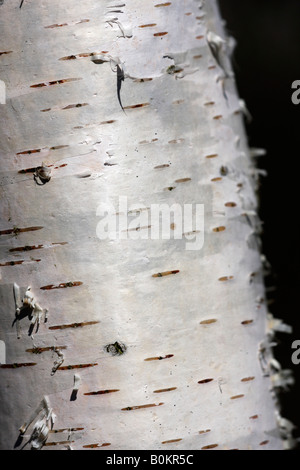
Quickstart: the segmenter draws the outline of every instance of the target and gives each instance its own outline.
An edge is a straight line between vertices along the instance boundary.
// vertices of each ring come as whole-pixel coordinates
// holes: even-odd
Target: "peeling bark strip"
[[[88,322],[84,322],[68,324],[60,325],[53,326],[49,327],[49,330],[59,330],[71,328],[77,328],[86,326],[93,325],[100,323],[99,321],[92,321]]]
[[[0,52],[0,56],[9,54],[13,52],[14,51],[3,51],[5,52]]]
[[[209,379],[204,379],[197,382],[200,384],[205,384],[210,382],[214,380],[213,378],[207,378]]]
[[[266,440],[261,442],[260,443],[259,445],[261,446],[266,445],[269,443],[269,440]]]
[[[48,151],[46,150],[53,151],[59,150],[70,147],[68,146],[70,145],[61,145],[57,146],[54,146],[49,148],[35,149],[26,150],[21,152],[19,152],[16,154],[17,156],[22,155],[29,155],[42,152],[43,150]]]
[[[163,357],[161,356],[155,357],[151,357],[143,360],[146,361],[154,361],[159,360],[159,361],[164,359],[168,359],[174,357],[174,355],[172,354],[170,354]]]
[[[161,164],[163,165],[159,165],[155,167],[153,168],[155,169],[161,169],[170,167],[170,165],[168,164]]]
[[[164,405],[164,403],[161,403],[157,404],[149,404],[136,406],[123,408],[122,407],[121,411],[129,411],[143,409],[149,408],[156,407]]]
[[[35,149],[31,150],[28,150],[20,152],[19,152],[15,155],[25,155],[27,154],[31,155],[29,154],[39,153],[43,150],[41,149]]]
[[[220,277],[218,280],[222,282],[228,281],[229,280],[233,280],[234,278],[234,276],[222,276],[224,277]]]
[[[32,259],[30,260],[25,260],[13,261],[9,261],[4,263],[0,263],[0,267],[4,267],[13,266],[21,265],[25,263],[38,262],[42,261],[40,260],[42,259]]]
[[[171,270],[173,271],[169,271],[153,274],[152,277],[157,278],[158,278],[162,277],[176,274],[180,272],[179,270]]]
[[[114,120],[106,120],[108,121],[103,121],[99,123],[92,124],[88,124],[81,126],[74,126],[73,129],[81,129],[85,128],[94,127],[100,125],[112,124],[118,121]]]
[[[156,23],[152,23],[150,24],[140,25],[139,28],[145,28],[152,27],[156,26]]]
[[[254,320],[250,319],[252,320],[245,320],[240,323],[243,325],[247,325],[252,324]]]
[[[242,398],[246,395],[242,394],[239,394],[241,395],[237,395],[230,397],[231,400],[240,399],[238,398]]]
[[[84,107],[90,105],[87,103],[79,103],[75,104],[71,104],[63,107],[59,107],[53,108],[42,109],[41,112],[58,111],[63,110],[67,110],[71,109]]]
[[[35,347],[30,349],[26,349],[26,352],[34,354],[41,354],[44,352],[53,351],[56,349],[63,350],[67,349],[67,346],[60,346],[54,347],[56,346],[53,346],[49,347]]]
[[[101,445],[97,443],[98,444],[95,444],[83,445],[83,448],[92,449],[96,448],[107,447],[111,445],[111,443],[104,443]]]
[[[183,178],[175,180],[175,183],[183,183],[191,181],[191,178]]]
[[[179,139],[173,139],[167,142],[170,144],[179,144],[184,142],[186,140],[182,138],[177,138]]]
[[[221,232],[226,230],[226,227],[224,226],[221,226],[213,228],[213,231],[216,232]]]
[[[53,285],[49,285],[41,287],[40,289],[43,290],[51,290],[67,288],[71,287],[75,287],[83,285],[83,283],[79,281],[75,281],[77,282],[72,282],[62,283],[57,286]]]
[[[211,181],[214,182],[221,181],[222,179],[222,177],[214,177],[216,178],[212,178]]]
[[[164,441],[163,440],[162,444],[167,444],[174,443],[182,441],[182,438],[178,438],[180,439],[175,439]]]
[[[208,155],[204,158],[209,159],[210,159],[218,157],[218,154],[211,154],[209,155]]]
[[[209,445],[204,446],[200,449],[203,450],[208,450],[218,447],[218,444],[211,444]]]
[[[51,442],[47,442],[43,445],[46,447],[53,446],[65,445],[69,445],[75,442],[75,441],[66,440],[64,441]]]
[[[124,110],[134,109],[144,107],[150,106],[150,103],[148,102],[144,103],[141,103],[133,105],[127,106],[124,107]]]
[[[81,431],[85,429],[82,427],[78,427],[76,428],[65,428],[57,429],[53,429],[49,431],[49,434],[54,434],[66,432],[72,432]]]
[[[79,103],[75,104],[71,104],[66,106],[62,108],[62,110],[66,110],[76,108],[85,107],[83,106],[87,106],[90,104],[86,103]]]
[[[147,226],[137,226],[137,227],[124,230],[121,231],[123,232],[137,231],[149,229],[153,226],[149,225]]]
[[[18,173],[21,174],[35,173],[37,169],[37,167],[32,167],[34,168],[30,168],[19,170]]]
[[[47,248],[45,245],[33,245],[31,246],[27,245],[25,246],[13,248],[10,249],[9,252],[25,252],[42,249]],[[69,243],[67,242],[59,242],[57,243],[52,243],[52,246],[61,246],[66,245]]]
[[[32,367],[37,365],[37,363],[15,363],[11,364],[6,364],[0,365],[0,368],[3,369],[14,369],[26,367]]]
[[[162,393],[176,390],[178,388],[176,387],[173,387],[169,388],[161,389],[153,391],[153,393]]]
[[[205,325],[212,324],[218,321],[216,320],[218,319],[207,319],[209,320],[204,320],[200,322],[201,325]]]
[[[84,395],[89,396],[103,395],[106,394],[118,392],[121,390],[117,389],[113,389],[111,390],[100,390],[100,391],[84,393]]]
[[[197,233],[201,233],[201,231],[199,230],[194,230],[190,232],[186,232],[181,235],[185,237],[193,235]]]
[[[205,434],[211,432],[211,430],[209,429],[205,430],[202,430],[198,432],[200,435]]]
[[[116,122],[116,120],[109,120],[105,121],[102,121],[99,125],[111,124]]]
[[[62,366],[58,367],[58,372],[59,370],[62,371],[76,369],[81,369],[93,367],[98,366],[98,363],[90,363],[88,364],[78,364],[74,365]]]
[[[228,202],[224,204],[226,207],[235,207],[238,205],[234,202]]]
[[[17,235],[20,233],[35,231],[41,230],[45,227],[39,227],[40,226],[36,227],[20,228],[15,227],[12,229],[11,229],[0,231],[0,236],[3,235],[7,235],[12,234]]]
[[[152,78],[137,78],[133,80],[135,83],[142,83],[146,82],[151,81],[154,79]]]
[[[60,28],[66,26],[71,26],[83,23],[91,22],[90,21],[89,19],[84,19],[79,21],[67,23],[57,24],[50,25],[48,26],[44,26],[45,29]]]
[[[60,60],[74,60],[83,58],[87,58],[97,56],[104,54],[105,54],[109,51],[103,51],[99,52],[94,52],[82,53],[75,55],[66,56],[59,59]],[[95,58],[94,62],[99,63],[103,63],[107,61],[109,60],[103,60],[99,59]],[[99,61],[101,60],[101,62]]]
[[[82,80],[82,78],[69,78],[67,79],[63,79],[46,82],[35,84],[30,86],[30,88],[38,88],[51,86],[56,85],[58,85],[71,82],[76,81]]]

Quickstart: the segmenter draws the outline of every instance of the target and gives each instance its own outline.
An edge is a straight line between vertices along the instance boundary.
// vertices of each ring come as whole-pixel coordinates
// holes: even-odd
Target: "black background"
[[[300,428],[300,365],[292,365],[291,356],[294,351],[291,347],[293,341],[300,338],[300,295],[299,218],[300,213],[299,206],[300,170],[298,162],[300,158],[300,105],[294,105],[291,100],[293,81],[300,80],[300,0],[219,0],[221,13],[226,23],[227,32],[238,41],[233,58],[233,64],[240,98],[244,99],[253,119],[247,129],[250,147],[266,148],[267,155],[258,159],[259,167],[268,171],[268,176],[261,179],[260,196],[260,216],[263,222],[263,231],[262,235],[263,251],[272,267],[272,274],[266,278],[266,287],[276,287],[274,291],[268,293],[269,301],[269,311],[275,316],[293,327],[293,335],[278,334],[275,356],[284,369],[293,369],[295,384],[288,392],[281,394],[281,414]],[[299,428],[294,432],[296,439],[300,435]]]

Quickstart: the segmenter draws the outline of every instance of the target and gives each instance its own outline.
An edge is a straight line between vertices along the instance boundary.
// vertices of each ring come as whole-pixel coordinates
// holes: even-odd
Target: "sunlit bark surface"
[[[5,449],[175,449],[282,449],[288,428],[278,415],[275,391],[285,382],[271,357],[270,343],[274,330],[282,324],[267,317],[258,234],[256,186],[258,176],[243,128],[243,106],[237,96],[230,64],[231,42],[226,36],[214,0],[174,0],[162,3],[157,0],[94,1],[24,0],[21,9],[17,0],[3,0],[0,6],[0,79],[6,84],[6,104],[0,105],[0,314],[0,448]],[[203,205],[204,224],[200,232],[178,230],[178,221],[170,220],[170,237],[151,240],[153,225],[149,212],[153,204]],[[110,204],[120,220],[128,222],[121,236],[99,236],[100,204]]]

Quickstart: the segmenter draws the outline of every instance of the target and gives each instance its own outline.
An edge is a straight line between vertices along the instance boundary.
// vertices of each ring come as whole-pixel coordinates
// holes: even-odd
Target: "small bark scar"
[[[51,170],[43,161],[42,166],[36,168],[36,170],[34,174],[34,179],[37,185],[42,186],[49,182],[51,179]]]

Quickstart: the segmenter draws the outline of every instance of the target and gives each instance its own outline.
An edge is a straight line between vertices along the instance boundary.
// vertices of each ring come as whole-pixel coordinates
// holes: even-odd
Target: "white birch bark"
[[[20,8],[19,0],[3,0],[0,7],[0,78],[6,85],[6,104],[1,106],[0,208],[1,212],[0,241],[1,354],[0,379],[0,448],[87,449],[280,449],[290,446],[291,425],[281,418],[275,392],[291,379],[273,359],[271,345],[274,331],[285,326],[267,315],[261,257],[259,249],[256,185],[258,176],[244,130],[241,104],[237,96],[229,61],[230,41],[225,36],[215,0],[174,0],[170,2],[127,0],[123,2],[84,0],[75,4],[70,0],[25,0]],[[154,240],[149,212],[153,204],[204,205],[204,231],[194,236],[201,249],[187,249],[188,237]],[[128,239],[99,239],[99,204],[110,202],[118,213],[120,196],[127,200]],[[117,83],[121,85],[122,111],[117,94]]]

